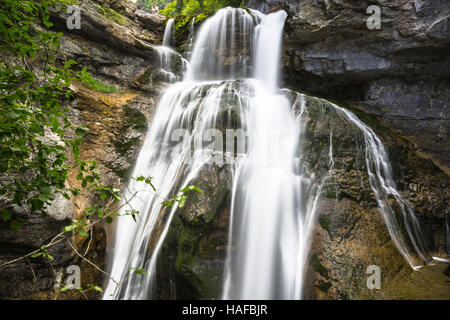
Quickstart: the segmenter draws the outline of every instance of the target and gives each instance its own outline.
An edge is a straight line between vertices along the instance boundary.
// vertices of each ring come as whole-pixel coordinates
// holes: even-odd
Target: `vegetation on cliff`
[[[207,13],[211,14],[220,9],[228,6],[235,7],[240,7],[244,5],[244,1],[240,0],[181,0],[175,0],[167,5],[162,11],[161,9],[161,14],[171,17],[174,17],[178,15],[190,16],[191,15],[198,15],[203,13]]]
[[[86,239],[92,239],[95,226],[104,220],[110,224],[115,216],[128,215],[134,218],[139,213],[134,210],[128,210],[119,215],[120,209],[131,199],[122,199],[118,188],[103,183],[97,162],[81,158],[80,149],[89,128],[74,124],[71,114],[71,101],[76,94],[72,90],[80,85],[94,90],[98,93],[113,94],[118,89],[94,79],[85,67],[76,69],[77,62],[66,58],[61,48],[63,33],[54,31],[50,16],[51,9],[65,12],[68,5],[80,3],[69,0],[17,1],[8,0],[0,2],[0,120],[2,124],[0,130],[0,224],[8,224],[11,229],[18,230],[31,219],[31,214],[47,217],[49,209],[59,196],[70,201],[79,196],[89,199],[74,217],[71,223],[25,254],[10,260],[0,260],[0,269],[29,258],[44,259],[50,263],[60,259],[51,252],[52,248],[64,242],[73,250],[74,254],[108,276],[105,272],[85,257],[89,249],[89,243],[83,255],[79,253]],[[184,206],[188,192],[201,190],[191,185],[169,199],[163,199],[166,206]],[[120,24],[122,16],[110,9],[97,6],[98,10],[109,18]],[[97,285],[88,284],[86,288],[74,288],[84,296],[86,291],[102,291]],[[150,186],[156,192],[149,177],[136,177],[137,181]],[[61,283],[55,276],[54,281],[65,291],[70,288]]]
[[[0,131],[0,173],[8,177],[7,182],[2,184],[0,194],[13,198],[12,203],[19,206],[25,204],[30,205],[33,212],[45,213],[45,206],[51,202],[57,193],[62,193],[65,197],[69,197],[65,189],[65,183],[70,168],[67,162],[66,147],[71,147],[76,158],[79,153],[79,147],[85,128],[73,126],[67,116],[67,109],[63,105],[62,100],[71,96],[68,85],[79,76],[70,69],[76,62],[68,59],[61,67],[56,64],[56,53],[60,45],[61,34],[47,31],[53,25],[49,20],[48,7],[58,5],[55,0],[41,1],[26,0],[28,1],[4,1],[0,4],[1,10],[0,19],[0,51],[3,57],[0,61],[0,120],[2,124]],[[11,228],[18,229],[20,220],[11,215],[10,211],[2,207],[1,212],[3,222],[11,221]],[[38,69],[29,67],[37,58],[44,64]]]

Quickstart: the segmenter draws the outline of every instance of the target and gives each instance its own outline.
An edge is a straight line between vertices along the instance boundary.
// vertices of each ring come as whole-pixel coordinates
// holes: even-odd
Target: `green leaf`
[[[6,210],[2,212],[1,215],[3,222],[6,222],[11,219],[12,216],[10,212]]]
[[[89,237],[89,235],[86,231],[86,230],[80,228],[80,229],[77,230],[80,235],[85,237]]]
[[[34,212],[39,210],[43,208],[44,204],[44,202],[38,199],[32,199],[31,201],[32,207],[32,211],[34,211]]]
[[[99,292],[103,292],[103,289],[101,287],[97,286],[93,286],[93,289]]]
[[[69,232],[76,228],[76,225],[69,225],[64,227],[63,232]]]
[[[80,127],[75,130],[76,134],[79,138],[83,138],[86,133],[87,130],[88,132],[88,129],[84,127]]]
[[[181,208],[183,208],[185,206],[187,198],[187,196],[182,196],[179,198],[179,202],[178,206]]]
[[[162,205],[167,205],[165,206],[172,207],[174,205],[174,201],[166,201],[162,202]]]
[[[45,201],[46,203],[48,199],[46,195],[42,194],[41,193],[38,197],[38,199],[45,203]]]
[[[140,275],[145,274],[143,275],[147,274],[147,270],[143,268],[135,268],[131,267],[130,269],[129,267],[129,270],[134,272],[134,274]]]
[[[181,190],[182,193],[185,193],[189,191],[195,191],[199,193],[203,193],[203,190],[195,186],[191,185],[192,186],[188,186]]]
[[[66,292],[65,291],[73,289],[73,285],[67,285],[63,287],[63,289],[62,287],[60,291],[62,292]]]
[[[18,231],[16,230],[20,229],[20,222],[18,220],[13,220],[10,224],[10,228],[14,231]]]
[[[73,65],[77,64],[77,62],[71,59],[67,60],[64,64],[64,67],[67,68],[69,68]]]
[[[43,255],[43,252],[38,252],[33,254],[32,253],[31,258],[36,258]]]
[[[46,187],[41,187],[40,190],[41,193],[46,194],[50,194],[52,190],[51,187],[45,186]]]
[[[7,111],[6,116],[9,118],[14,120],[20,118],[21,116],[20,114],[12,110],[8,112]]]

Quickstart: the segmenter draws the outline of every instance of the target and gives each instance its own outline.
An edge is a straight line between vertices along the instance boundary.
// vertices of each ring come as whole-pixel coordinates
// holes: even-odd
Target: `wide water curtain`
[[[313,230],[322,198],[340,165],[334,153],[345,147],[340,143],[350,136],[353,144],[344,150],[358,160],[354,165],[365,178],[396,247],[412,267],[417,267],[428,258],[419,225],[413,211],[397,190],[387,152],[379,137],[352,113],[327,101],[278,88],[283,31],[286,13],[281,11],[266,15],[259,12],[225,7],[209,18],[195,34],[189,63],[183,60],[184,77],[181,83],[171,67],[171,59],[182,59],[180,55],[168,47],[173,39],[173,21],[169,21],[164,46],[157,48],[161,55],[161,69],[166,81],[174,83],[164,92],[140,153],[132,176],[152,176],[158,195],[148,185],[132,180],[124,197],[132,200],[121,210],[123,214],[132,209],[139,211],[136,223],[128,216],[118,218],[112,253],[109,260],[113,280],[109,281],[104,295],[104,299],[150,299],[160,297],[158,290],[163,286],[172,298],[177,298],[176,279],[158,278],[158,258],[178,207],[164,207],[161,198],[169,198],[194,180],[205,166],[221,159],[209,146],[199,145],[196,137],[211,129],[243,129],[247,145],[236,154],[226,155],[234,159],[231,165],[232,183],[228,248],[221,291],[223,299],[300,299],[304,297],[303,287]],[[319,148],[310,132],[313,127],[321,127],[321,143]],[[173,268],[175,261],[159,261],[164,268]],[[145,273],[131,272],[137,269],[145,269]]]
[[[300,194],[300,178],[295,172],[295,155],[297,144],[298,128],[288,100],[280,94],[277,86],[282,32],[286,13],[282,11],[268,16],[263,16],[255,31],[255,80],[249,84],[254,88],[246,118],[248,131],[249,143],[248,152],[237,170],[233,192],[232,221],[230,231],[230,247],[227,265],[224,295],[224,299],[269,299],[273,298],[288,299],[299,298],[301,290],[302,240],[299,236],[304,224],[303,217],[299,214],[296,194]]]

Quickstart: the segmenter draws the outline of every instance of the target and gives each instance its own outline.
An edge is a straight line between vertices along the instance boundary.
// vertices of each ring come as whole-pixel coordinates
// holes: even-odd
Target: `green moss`
[[[317,284],[315,286],[321,290],[321,291],[326,292],[328,291],[331,286],[331,283],[327,282],[326,282],[321,279],[322,280],[319,280]]]
[[[195,248],[197,247],[198,237],[195,233],[191,232],[191,229],[185,226],[181,231],[178,242],[178,250],[175,265],[175,269],[177,272],[181,272],[182,265],[184,260],[186,260],[184,264],[189,264],[190,266],[193,262]]]
[[[154,79],[153,80],[153,75],[154,69],[151,67],[149,67],[137,80],[138,84],[139,84],[142,86],[146,86],[150,84]]]
[[[130,23],[128,19],[114,10],[109,8],[105,8],[100,6],[97,6],[97,10],[110,21],[114,22],[118,24],[126,26],[130,25]]]
[[[205,12],[198,15],[184,15],[182,14],[178,15],[174,18],[175,24],[175,37],[178,43],[182,44],[189,38],[190,30],[190,26],[193,19],[195,18],[195,23],[193,24],[197,27],[205,20],[214,14],[216,12]]]
[[[324,229],[329,233],[330,233],[330,225],[331,215],[329,214],[325,215],[323,215],[319,216],[319,222],[320,226]]]
[[[118,92],[117,88],[113,87],[115,86],[110,86],[103,83],[96,79],[92,78],[88,78],[83,80],[83,84],[88,88],[92,89],[99,92],[106,93],[114,93]]]
[[[188,44],[184,43],[183,44],[179,46],[177,51],[181,54],[185,52],[186,50],[186,45]]]
[[[60,4],[64,5],[64,7],[68,6],[69,5],[80,5],[80,2],[76,0],[58,0],[57,2]]]
[[[322,277],[329,278],[328,271],[321,263],[318,257],[314,254],[315,255],[312,255],[310,260],[310,264],[315,271],[319,273]]]
[[[327,100],[341,107],[350,111],[355,114],[358,118],[372,129],[378,134],[384,134],[391,137],[398,136],[394,131],[381,125],[379,121],[375,115],[367,113],[357,108],[353,107],[346,103],[339,102],[334,100],[329,99]]]
[[[124,111],[127,117],[126,124],[127,129],[131,127],[141,132],[145,132],[147,130],[148,126],[148,121],[144,114],[142,112],[127,105],[127,106],[124,107]]]

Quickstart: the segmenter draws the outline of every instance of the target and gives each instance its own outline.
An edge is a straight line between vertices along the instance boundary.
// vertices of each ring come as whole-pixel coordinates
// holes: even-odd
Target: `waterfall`
[[[302,262],[302,247],[301,231],[303,223],[302,218],[296,211],[297,204],[295,195],[300,193],[299,177],[294,173],[298,126],[287,99],[280,94],[277,85],[282,32],[286,13],[282,11],[261,18],[261,23],[256,27],[255,34],[256,54],[255,61],[255,94],[251,99],[247,117],[247,128],[251,129],[249,133],[249,149],[235,176],[230,234],[230,247],[227,265],[224,295],[224,299],[266,299],[277,298],[281,299],[300,298],[300,266]]]
[[[174,30],[175,32],[174,26],[175,20],[173,19],[169,19],[167,22],[164,34],[163,42],[163,46],[166,47],[172,47],[174,43]]]
[[[172,48],[174,44],[174,19],[169,19],[166,25],[163,41],[163,45],[154,47],[154,49],[158,52],[160,65],[159,72],[161,81],[171,83],[181,80],[182,76],[188,68],[188,61]]]
[[[186,74],[185,81],[221,80],[243,78],[250,76],[250,65],[252,54],[252,37],[256,20],[261,15],[255,16],[243,9],[234,9],[229,8],[220,10],[212,17],[205,21],[195,41],[194,48],[190,62],[191,67]]]
[[[156,286],[157,261],[178,206],[166,207],[161,203],[194,180],[205,165],[218,162],[226,163],[232,167],[232,188],[228,251],[224,269],[223,299],[303,299],[303,285],[310,245],[322,194],[339,168],[334,155],[339,134],[330,123],[326,137],[325,153],[321,159],[323,166],[318,169],[310,162],[308,127],[317,115],[325,122],[342,125],[357,136],[357,146],[364,150],[361,163],[355,165],[363,167],[380,212],[395,245],[409,264],[415,268],[428,259],[420,227],[412,209],[397,190],[386,150],[378,135],[351,112],[327,101],[278,88],[280,54],[286,13],[282,10],[269,15],[241,9],[226,8],[220,10],[205,22],[196,34],[193,51],[182,82],[173,83],[163,94],[135,167],[132,176],[151,176],[157,192],[144,183],[131,180],[124,195],[129,200],[120,213],[124,215],[131,210],[138,210],[137,223],[127,216],[118,217],[112,253],[110,254],[112,280],[107,283],[103,299],[151,299],[157,297]],[[204,134],[213,129],[224,129],[244,130],[247,144],[236,155],[214,149]],[[161,69],[173,74],[170,65],[180,55],[163,45],[157,49],[164,58]],[[170,289],[172,298],[178,297],[172,278],[162,285]],[[146,274],[136,274],[133,269],[146,269]],[[169,74],[169,80],[173,82],[181,79]],[[396,202],[396,211],[391,202]]]
[[[165,82],[172,83],[181,79],[181,76],[177,74],[177,70],[182,74],[187,70],[189,62],[185,59],[177,52],[168,47],[162,46],[158,46],[154,48],[158,53],[160,60],[160,67],[159,71],[161,75],[161,80]],[[181,68],[178,67],[177,64],[181,64]]]
[[[195,30],[195,16],[190,23],[189,32],[189,37],[186,46],[185,55],[186,59],[190,60],[191,58],[192,52],[194,48]]]

